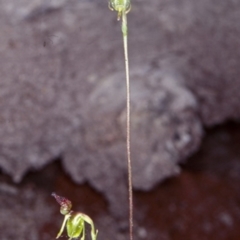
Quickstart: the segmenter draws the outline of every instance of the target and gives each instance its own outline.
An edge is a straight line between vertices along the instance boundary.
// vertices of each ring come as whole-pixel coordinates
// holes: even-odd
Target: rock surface
[[[183,167],[181,174],[159,184],[152,191],[144,192],[138,191],[134,193],[134,239],[143,239],[154,240],[158,239],[173,240],[184,240],[188,239],[201,240],[239,240],[240,230],[240,206],[239,202],[240,196],[239,188],[240,174],[240,151],[239,147],[240,135],[240,124],[227,124],[206,131],[206,135],[199,151],[191,157]],[[8,176],[0,173],[0,224],[1,240],[17,239],[24,240],[53,240],[58,232],[64,218],[59,211],[59,206],[51,195],[53,190],[71,200],[73,205],[72,210],[86,213],[93,219],[96,227],[99,231],[98,239],[106,239],[125,240],[129,238],[127,219],[119,221],[109,213],[106,201],[103,196],[95,191],[87,184],[77,185],[66,175],[59,161],[55,161],[39,171],[26,174],[21,184],[14,184]],[[65,231],[60,239],[68,239]],[[85,238],[88,239],[90,232],[88,227]],[[124,204],[121,209],[128,208]]]
[[[121,31],[115,15],[107,9],[106,4],[98,1],[51,1],[29,0],[16,1],[12,0],[0,0],[0,70],[1,74],[0,81],[0,167],[17,182],[21,181],[25,173],[32,169],[38,170],[58,157],[62,158],[64,168],[76,182],[81,183],[87,181],[98,190],[104,193],[111,204],[111,210],[117,214],[125,214],[120,210],[121,204],[127,201],[126,178],[125,131],[125,92],[124,67]],[[236,1],[183,0],[145,1],[139,0],[134,3],[129,19],[129,42],[132,94],[132,138],[133,180],[135,189],[149,190],[161,180],[180,172],[178,164],[199,148],[203,126],[209,126],[240,117],[239,78],[240,40],[240,3]]]

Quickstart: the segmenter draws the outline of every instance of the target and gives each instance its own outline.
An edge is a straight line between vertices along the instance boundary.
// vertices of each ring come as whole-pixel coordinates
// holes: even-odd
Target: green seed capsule
[[[119,21],[124,11],[126,14],[130,11],[131,7],[130,0],[110,0],[109,3],[109,8],[114,11],[117,11],[118,13],[118,19]]]

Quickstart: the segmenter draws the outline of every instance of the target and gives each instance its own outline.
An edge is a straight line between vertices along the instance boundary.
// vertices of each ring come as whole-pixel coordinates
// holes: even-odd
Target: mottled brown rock
[[[0,5],[0,116],[0,168],[11,176],[18,183],[27,171],[41,168],[58,157],[62,157],[63,165],[71,177],[78,183],[89,181],[95,188],[104,193],[115,207],[126,200],[125,110],[125,91],[124,66],[120,25],[116,20],[116,15],[107,9],[107,3],[96,1],[50,1],[26,0],[19,1],[9,0],[1,0]],[[134,2],[129,19],[129,43],[132,96],[132,151],[134,188],[148,190],[161,180],[179,172],[178,164],[198,148],[202,134],[202,125],[210,126],[232,119],[239,119],[240,101],[238,90],[240,86],[239,76],[240,38],[240,3],[236,1],[182,0],[145,1],[139,0]]]
[[[197,105],[193,95],[181,85],[180,76],[172,76],[167,73],[157,72],[151,72],[151,69],[143,69],[139,71],[132,71],[131,80],[132,89],[131,93],[132,97],[132,150],[133,172],[133,184],[136,189],[147,190],[151,189],[155,184],[167,177],[178,174],[180,170],[176,164],[198,148],[201,137],[202,131],[200,122],[195,112]],[[125,83],[123,74],[116,74],[100,81],[98,87],[89,94],[89,101],[86,107],[82,121],[82,131],[74,133],[69,141],[69,145],[63,158],[64,167],[77,182],[82,182],[86,179],[101,192],[107,193],[107,197],[110,201],[115,203],[116,207],[121,207],[118,202],[126,202],[127,198],[126,181],[122,180],[126,177],[125,128]]]

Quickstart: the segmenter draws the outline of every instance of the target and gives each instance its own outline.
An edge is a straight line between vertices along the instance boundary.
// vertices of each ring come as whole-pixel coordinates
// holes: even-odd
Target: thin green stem
[[[127,14],[131,9],[131,5],[130,0],[110,0],[109,3],[109,8],[118,12],[118,19],[119,21],[122,17],[122,28],[123,40],[124,54],[125,62],[126,84],[126,146],[127,154],[128,176],[128,180],[129,202],[129,232],[130,240],[133,240],[133,198],[132,177],[132,173],[131,152],[131,146],[130,142],[131,138],[130,115],[130,82],[129,71],[128,50],[128,44],[127,37],[128,33],[127,24]]]
[[[132,173],[131,152],[131,143],[130,145],[131,136],[130,119],[131,121],[130,108],[130,86],[129,67],[128,54],[128,50],[127,31],[128,33],[127,24],[127,16],[125,11],[123,11],[122,14],[122,24],[123,42],[124,52],[125,62],[126,82],[126,112],[127,110],[126,119],[126,144],[127,152],[128,172],[128,181],[129,201],[129,234],[130,240],[133,240],[133,198],[132,179]]]

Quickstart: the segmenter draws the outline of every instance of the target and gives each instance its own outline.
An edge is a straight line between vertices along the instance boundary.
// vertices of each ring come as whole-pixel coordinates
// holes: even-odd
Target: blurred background
[[[0,197],[0,239],[53,240],[60,229],[63,218],[59,211],[59,206],[51,196],[52,191],[73,201],[73,210],[84,212],[93,218],[99,231],[99,239],[128,239],[127,166],[125,148],[125,76],[121,30],[116,14],[108,10],[107,1],[87,0],[0,0]],[[128,15],[129,29],[129,46],[131,81],[133,186],[134,190],[134,229],[135,239],[191,240],[206,239],[239,239],[240,203],[238,181],[240,177],[240,151],[238,145],[240,138],[240,99],[239,95],[240,81],[240,26],[240,2],[219,0],[160,0],[135,0]],[[68,239],[65,232],[61,239]]]

